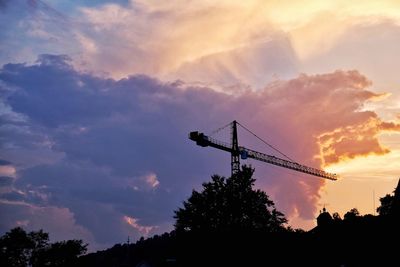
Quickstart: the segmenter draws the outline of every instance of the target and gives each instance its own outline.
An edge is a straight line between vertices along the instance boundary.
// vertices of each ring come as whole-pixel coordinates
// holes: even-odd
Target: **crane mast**
[[[251,158],[260,161],[264,162],[281,167],[319,177],[331,180],[337,180],[337,175],[335,174],[329,173],[319,169],[300,164],[296,162],[287,160],[260,152],[243,147],[238,145],[237,121],[233,121],[230,125],[231,125],[231,144],[217,140],[198,131],[190,132],[189,139],[196,142],[196,144],[202,147],[206,147],[208,146],[231,153],[231,169],[232,175],[237,174],[240,169],[240,158],[243,159]]]
[[[232,152],[231,150],[231,173],[232,175],[238,173],[240,170],[240,161],[239,157],[240,155],[238,142],[237,129],[237,123],[235,119],[232,123],[231,128]]]

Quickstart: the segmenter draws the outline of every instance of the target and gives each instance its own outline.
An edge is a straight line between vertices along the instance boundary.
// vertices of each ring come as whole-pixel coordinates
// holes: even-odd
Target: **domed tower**
[[[329,212],[326,211],[325,206],[322,211],[318,217],[317,218],[317,226],[320,227],[324,227],[328,226],[332,223],[333,219]]]

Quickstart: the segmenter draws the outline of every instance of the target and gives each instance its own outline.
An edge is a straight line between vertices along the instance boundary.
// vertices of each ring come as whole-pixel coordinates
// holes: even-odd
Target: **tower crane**
[[[257,137],[258,137],[235,120],[224,127],[229,126],[231,127],[231,144],[217,140],[201,132],[195,131],[189,133],[189,139],[196,142],[196,144],[202,147],[211,147],[231,153],[231,169],[232,175],[237,174],[240,169],[240,158],[244,160],[245,159],[250,158],[285,168],[330,180],[337,180],[337,175],[318,169],[300,164],[291,160],[287,160],[243,147],[238,145],[238,137],[237,126],[238,124]]]

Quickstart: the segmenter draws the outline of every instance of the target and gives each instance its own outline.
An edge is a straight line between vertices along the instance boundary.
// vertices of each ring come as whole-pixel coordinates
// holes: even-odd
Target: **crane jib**
[[[329,173],[322,170],[311,167],[270,155],[266,154],[240,146],[235,148],[230,144],[218,140],[210,137],[198,131],[194,131],[189,133],[189,139],[196,142],[196,144],[202,147],[206,147],[210,146],[236,155],[239,154],[242,160],[249,158],[264,162],[285,168],[300,172],[319,177],[332,180],[337,180],[338,175]],[[236,124],[233,125],[236,127]],[[236,142],[237,145],[237,139]]]

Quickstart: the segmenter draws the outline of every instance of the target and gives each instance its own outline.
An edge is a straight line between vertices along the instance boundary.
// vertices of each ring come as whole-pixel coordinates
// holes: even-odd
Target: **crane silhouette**
[[[250,158],[285,168],[330,180],[337,180],[337,175],[318,169],[300,164],[292,160],[284,154],[280,153],[291,160],[284,159],[253,150],[238,145],[238,138],[237,125],[239,125],[275,150],[279,152],[279,151],[267,143],[235,120],[234,121],[225,126],[216,130],[218,131],[229,126],[231,127],[231,144],[217,140],[201,132],[195,131],[189,133],[189,139],[196,142],[196,144],[202,147],[211,147],[231,153],[231,171],[232,175],[237,174],[240,169],[240,159],[245,159]]]

